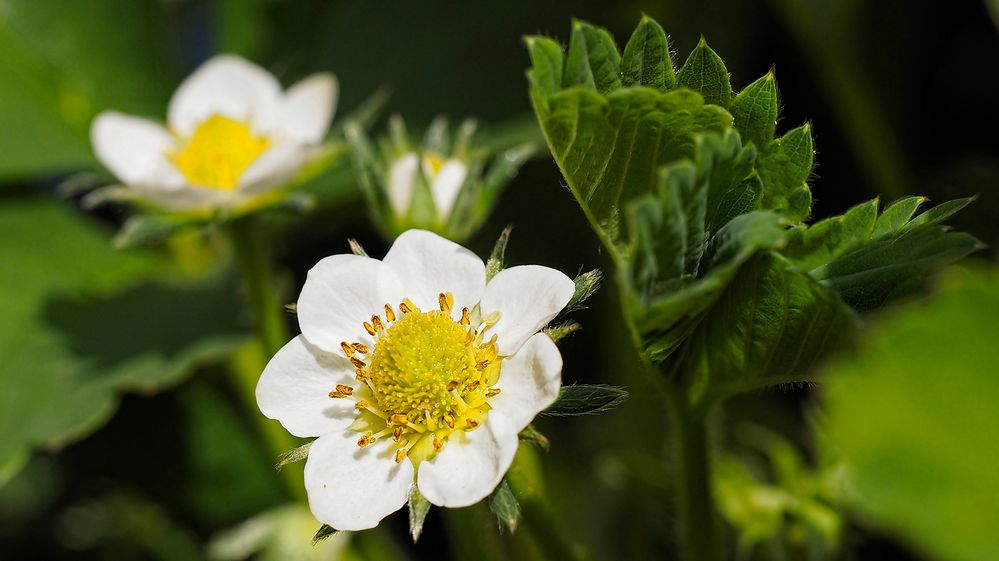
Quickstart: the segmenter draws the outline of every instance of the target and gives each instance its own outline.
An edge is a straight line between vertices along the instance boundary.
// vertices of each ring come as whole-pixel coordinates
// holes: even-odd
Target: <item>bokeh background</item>
[[[816,217],[823,218],[879,195],[886,201],[910,194],[925,194],[937,201],[976,194],[980,199],[955,222],[993,247],[999,235],[999,136],[998,74],[999,34],[986,4],[973,0],[946,3],[854,0],[658,1],[349,2],[309,0],[91,0],[0,0],[0,208],[58,204],[109,233],[122,223],[129,209],[113,206],[86,213],[69,185],[95,185],[109,178],[91,156],[86,132],[93,114],[111,108],[161,119],[170,93],[183,77],[215,52],[237,52],[271,69],[286,85],[314,71],[332,70],[340,79],[339,114],[346,114],[383,86],[393,92],[385,113],[400,113],[415,130],[439,115],[479,118],[484,135],[530,137],[534,130],[524,73],[528,63],[521,36],[541,33],[566,41],[573,16],[606,27],[623,44],[643,12],[663,23],[680,63],[702,34],[725,60],[738,90],[775,66],[782,109],[778,132],[811,120],[818,150],[813,190]],[[93,421],[65,439],[0,467],[0,550],[4,559],[204,559],[206,545],[221,531],[287,501],[270,453],[253,438],[253,412],[242,408],[221,367],[206,364],[156,387],[134,383]],[[566,382],[619,384],[634,390],[626,406],[598,417],[541,420],[537,427],[553,441],[542,468],[554,509],[570,537],[590,547],[599,559],[669,559],[674,555],[669,477],[667,412],[642,386],[611,282],[575,317],[585,328],[562,343]],[[609,265],[554,164],[546,155],[529,162],[510,184],[492,218],[468,245],[484,256],[506,224],[516,227],[506,254],[510,263],[541,263],[572,273]],[[346,251],[346,238],[356,238],[375,256],[388,248],[372,227],[350,173],[340,169],[316,180],[321,203],[314,213],[278,220],[273,229],[273,255],[286,274],[287,302],[293,301],[308,269],[321,257]],[[533,555],[528,538],[501,534],[485,508],[477,507],[445,514],[432,510],[421,543],[409,545],[404,512],[386,520],[383,531],[355,536],[357,554],[369,559],[471,559],[488,550],[495,559]],[[741,435],[745,426],[765,427],[789,441],[804,458],[815,460],[813,435],[806,418],[822,394],[818,387],[792,387],[741,397],[728,403],[715,422]],[[834,558],[919,559],[919,552],[896,538],[866,529],[843,512],[845,548]],[[9,361],[0,364],[0,436],[14,441],[46,417],[13,415],[14,403],[32,399],[11,381],[10,369],[33,366]],[[62,259],[59,236],[35,233],[30,222],[12,220],[4,234],[36,259]],[[83,302],[47,303],[44,317],[58,323]],[[123,311],[136,322],[157,322],[162,310],[136,305]],[[246,324],[237,307],[209,300],[195,304]],[[0,276],[17,276],[18,262],[0,263]],[[316,529],[307,524],[290,538],[307,542]],[[84,309],[90,319],[106,312],[99,304]],[[758,559],[785,559],[764,550]],[[112,346],[118,333],[101,340]],[[991,248],[977,258],[992,259]]]

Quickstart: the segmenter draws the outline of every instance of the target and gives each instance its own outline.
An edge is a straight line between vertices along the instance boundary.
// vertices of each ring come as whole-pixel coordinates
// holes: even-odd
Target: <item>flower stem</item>
[[[718,545],[716,528],[717,522],[713,499],[707,425],[707,411],[702,407],[693,406],[685,392],[672,386],[667,393],[673,415],[674,464],[677,470],[676,477],[679,532],[684,558],[690,561],[721,561],[721,551]]]
[[[543,491],[538,459],[536,450],[528,446],[521,446],[506,477],[509,484],[520,505],[523,525],[547,559],[562,561],[586,561],[590,559],[589,553],[579,544],[569,539],[565,534],[563,527],[552,511]]]
[[[258,225],[253,217],[244,217],[228,223],[228,232],[246,292],[247,301],[251,308],[256,328],[256,342],[239,350],[230,361],[230,369],[235,387],[269,454],[275,463],[281,454],[298,446],[299,442],[276,423],[265,418],[257,412],[255,392],[256,384],[269,358],[288,341],[288,332],[282,312],[281,302],[273,281],[266,251],[259,234]],[[304,501],[305,494],[301,479],[302,466],[290,465],[281,470],[281,478],[287,493],[294,499]]]

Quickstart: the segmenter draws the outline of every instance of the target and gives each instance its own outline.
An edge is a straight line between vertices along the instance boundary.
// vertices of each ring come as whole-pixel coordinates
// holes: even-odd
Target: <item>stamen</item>
[[[467,419],[466,420],[466,430],[471,430],[479,426],[479,424],[476,420],[469,418]]]
[[[397,442],[399,441],[405,429],[405,427],[401,426],[399,426],[394,429],[393,434],[393,440]]]
[[[477,379],[475,380],[474,380],[466,386],[466,390],[472,391],[479,387],[482,384],[481,380]]]
[[[492,388],[488,390],[487,390],[486,394],[485,394],[487,398],[492,398],[501,393],[501,389],[499,388]]]
[[[358,369],[363,369],[366,367],[366,363],[363,361],[355,357],[350,357],[350,362]]]
[[[405,424],[408,420],[408,415],[397,413],[389,416],[388,420],[389,424],[401,425]]]
[[[370,402],[366,400],[362,399],[355,404],[355,408],[359,410],[363,410],[367,409],[370,405]]]
[[[385,315],[388,322],[394,322],[396,318],[394,311],[389,304],[385,304],[384,307]]]
[[[340,345],[346,357],[349,358],[352,356],[355,351],[355,347],[345,341],[340,343]]]
[[[366,432],[357,442],[358,446],[363,448],[372,444],[377,440],[371,432]]]
[[[497,323],[501,317],[501,313],[497,310],[483,317],[482,320],[487,326],[491,326]]]
[[[362,368],[357,368],[355,371],[355,376],[358,381],[365,382],[371,378]]]
[[[438,300],[440,310],[446,314],[450,314],[453,307],[453,295],[450,293],[445,293],[441,292],[443,293],[439,293]]]
[[[443,440],[439,437],[435,435],[433,440],[433,444],[435,451],[439,451],[442,449],[443,445]]]
[[[329,392],[328,396],[331,398],[344,398],[350,395],[345,393],[335,390]]]
[[[462,315],[459,321],[459,324],[466,326],[470,325],[469,309],[466,307],[462,307]]]
[[[368,346],[358,342],[354,342],[352,345],[356,352],[363,354],[367,354],[369,350]]]
[[[352,395],[353,391],[354,391],[352,387],[342,384],[336,384],[336,391],[345,395]]]
[[[403,460],[407,455],[407,451],[404,449],[400,449],[396,451],[395,456],[395,461],[397,464],[402,462]]]
[[[444,416],[443,419],[445,423],[450,429],[454,429],[455,425],[455,417],[449,413]]]
[[[456,389],[460,384],[461,383],[457,380],[451,380],[446,387],[448,391],[450,391]]]
[[[408,298],[404,298],[403,302],[400,305],[400,309],[404,304],[407,308],[403,310],[406,313],[417,312],[418,314],[421,310]]]
[[[483,360],[476,363],[475,368],[480,371],[485,369],[490,363],[490,360],[486,359],[487,360]]]
[[[384,328],[380,316],[374,314],[371,318],[371,323],[375,331],[378,332],[382,331]]]
[[[470,344],[477,338],[478,334],[477,329],[473,329],[468,332],[468,333],[466,337],[465,342],[466,345]]]
[[[363,325],[368,334],[372,336],[376,335],[376,332],[374,328],[370,323],[364,321]]]

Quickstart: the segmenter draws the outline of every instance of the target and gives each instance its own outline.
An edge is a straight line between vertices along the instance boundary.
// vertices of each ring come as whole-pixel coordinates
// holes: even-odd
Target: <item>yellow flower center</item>
[[[254,135],[247,124],[216,113],[201,123],[180,150],[170,154],[170,158],[178,167],[188,181],[195,185],[203,187],[228,190],[236,187],[239,178],[246,168],[266,150],[270,143],[268,139]]]
[[[440,154],[432,151],[425,151],[422,156],[422,163],[424,174],[429,182],[433,182],[443,167],[446,161]]]
[[[377,313],[362,327],[376,339],[373,350],[361,343],[341,343],[342,350],[356,368],[357,387],[339,385],[329,394],[331,398],[352,398],[359,413],[351,428],[362,433],[357,445],[365,447],[382,438],[389,438],[396,450],[395,459],[398,463],[408,456],[416,464],[432,457],[457,433],[473,430],[484,422],[489,410],[488,400],[500,392],[494,387],[499,378],[501,363],[495,336],[484,342],[481,330],[499,320],[498,313],[482,319],[465,307],[457,322],[451,316],[453,297],[448,293],[440,293],[438,310],[423,312],[407,299],[399,304],[399,316],[388,303],[384,308],[384,320]]]

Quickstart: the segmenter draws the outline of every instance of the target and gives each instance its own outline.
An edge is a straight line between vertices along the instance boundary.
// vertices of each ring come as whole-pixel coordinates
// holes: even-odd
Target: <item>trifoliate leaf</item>
[[[630,38],[625,48],[621,66],[622,86],[644,86],[662,90],[672,89],[677,84],[669,49],[668,39],[662,27],[649,17],[644,16]]]
[[[517,529],[520,517],[520,505],[506,480],[504,478],[490,496],[489,501],[490,510],[495,514],[502,528],[512,533]]]
[[[677,76],[677,85],[690,89],[701,94],[705,102],[727,108],[732,101],[732,90],[729,74],[723,60],[708,45],[706,41],[702,36],[698,44],[688,57]]]
[[[408,502],[410,533],[414,543],[418,542],[423,529],[425,519],[431,508],[431,503],[423,496],[415,485],[411,489]]]
[[[573,385],[561,387],[558,400],[539,414],[545,416],[574,416],[598,414],[614,409],[623,403],[628,397],[628,392],[624,388],[608,385]]]
[[[545,37],[529,36],[525,40],[533,67],[528,72],[529,81],[532,85],[532,91],[536,91],[545,97],[552,95],[561,87],[563,70],[563,53],[561,47],[554,41]]]
[[[571,87],[578,86],[594,89],[601,93],[606,93],[620,87],[621,81],[619,70],[620,58],[617,47],[609,33],[605,30],[578,20],[574,22],[562,82],[563,87]]]
[[[993,270],[955,271],[945,276],[936,295],[877,318],[865,334],[856,353],[836,361],[824,369],[826,413],[822,426],[827,436],[826,448],[845,459],[856,496],[853,506],[863,524],[907,542],[922,558],[964,561],[999,558],[999,536],[994,527],[999,515],[999,482],[996,460],[999,455],[999,382],[995,372],[999,359],[999,275]]]
[[[778,108],[776,82],[772,71],[748,86],[739,93],[732,102],[729,110],[733,116],[735,129],[739,130],[745,143],[751,142],[760,148],[764,147],[774,138]]]

